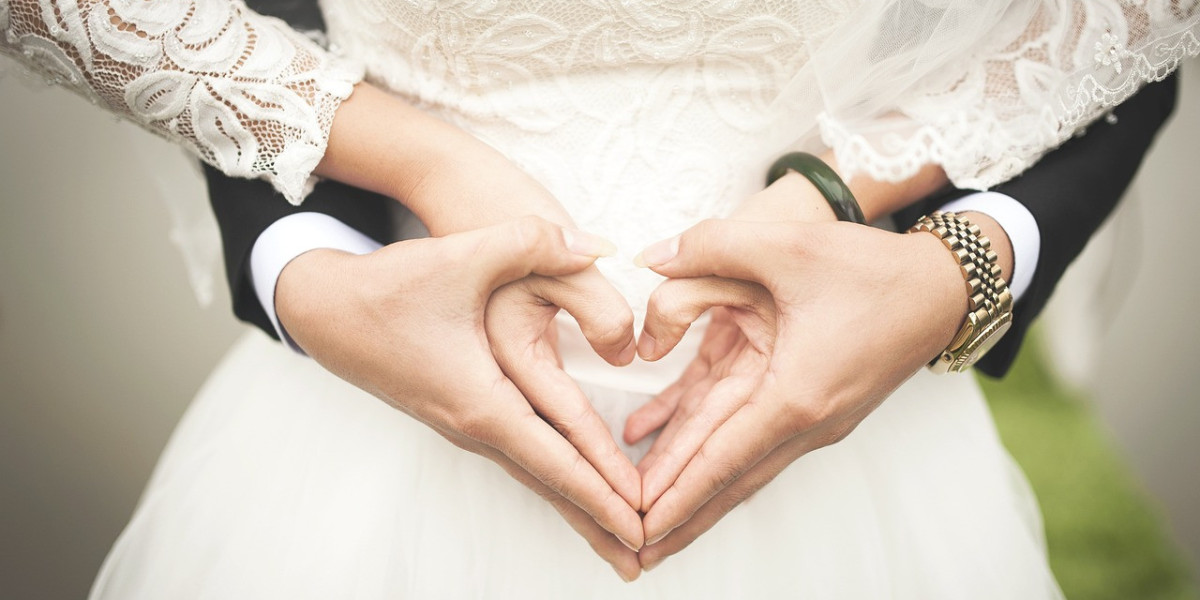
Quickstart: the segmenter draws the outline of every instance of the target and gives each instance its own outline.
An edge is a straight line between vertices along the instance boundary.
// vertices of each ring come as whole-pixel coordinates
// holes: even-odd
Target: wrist
[[[340,250],[353,254],[366,254],[381,248],[379,243],[335,218],[319,212],[298,212],[277,220],[260,233],[251,250],[249,260],[249,275],[256,296],[279,338],[294,350],[301,351],[281,322],[276,310],[276,298],[277,282],[282,271],[297,257],[309,251],[320,248]]]
[[[1033,285],[1039,262],[1042,239],[1038,221],[1023,203],[1000,191],[970,193],[949,202],[938,208],[942,212],[951,212],[968,215],[970,219],[979,221],[994,244],[1003,264],[1004,275],[1015,302],[1019,302],[1022,297]],[[993,219],[998,226],[993,227],[987,223]],[[1012,268],[1007,268],[1010,260]]]
[[[391,197],[408,207],[434,236],[475,229],[527,215],[535,215],[565,226],[572,225],[566,212],[544,188],[493,148],[463,130],[363,82],[357,86],[353,95],[340,105],[332,124],[327,151],[315,173]]]
[[[324,248],[318,248],[303,253],[290,260],[278,276],[274,296],[276,313],[280,324],[303,350],[309,338],[310,325],[326,319],[337,311],[321,309],[332,309],[338,302],[329,297],[330,293],[344,289],[336,278],[353,277],[347,274],[357,255],[339,250]]]
[[[925,234],[938,239],[958,265],[967,299],[967,306],[962,325],[938,357],[928,364],[935,373],[961,372],[968,369],[994,346],[1012,325],[1012,296],[1003,278],[997,252],[977,224],[959,214],[935,212],[918,220],[908,233]]]
[[[407,191],[406,202],[414,213],[435,237],[447,234],[477,229],[529,216],[535,216],[564,227],[575,228],[574,222],[558,201],[536,180],[489,146],[472,138],[456,151],[449,142],[429,168],[418,186]]]
[[[416,135],[429,126],[425,121],[429,116],[367,83],[363,82],[355,86],[354,93],[338,107],[331,125],[326,152],[314,172],[318,175],[398,199],[402,199],[402,192],[420,181],[430,164],[418,147],[429,140]]]
[[[785,204],[787,211],[783,214],[790,216],[792,220],[808,222],[833,222],[838,220],[836,213],[822,194],[805,176],[795,172],[788,172],[770,187],[781,186],[780,193],[793,200]]]
[[[794,172],[789,172],[780,177],[765,189],[751,196],[744,201],[730,214],[729,219],[756,222],[782,222],[790,221],[814,223],[837,221],[837,217],[830,205],[812,183],[802,175]]]
[[[968,293],[960,267],[954,256],[936,236],[917,232],[902,234],[912,257],[913,276],[921,283],[914,292],[923,296],[930,309],[927,313],[928,319],[925,329],[929,333],[922,348],[923,359],[927,362],[934,358],[951,343],[965,322],[968,309]]]
[[[888,182],[876,180],[860,173],[848,179],[839,164],[836,155],[831,149],[819,155],[846,183],[857,200],[867,223],[871,223],[882,217],[889,215],[937,191],[948,183],[948,179],[940,165],[926,164],[909,178],[898,182]]]

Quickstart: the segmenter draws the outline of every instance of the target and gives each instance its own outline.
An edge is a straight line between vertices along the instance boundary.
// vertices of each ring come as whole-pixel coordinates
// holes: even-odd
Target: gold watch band
[[[935,212],[920,219],[908,232],[927,232],[937,236],[955,257],[963,274],[968,298],[968,310],[964,323],[945,350],[929,363],[929,369],[939,373],[963,371],[971,366],[995,344],[1011,324],[1013,300],[998,263],[998,256],[991,248],[990,240],[982,234],[978,226],[954,213]]]

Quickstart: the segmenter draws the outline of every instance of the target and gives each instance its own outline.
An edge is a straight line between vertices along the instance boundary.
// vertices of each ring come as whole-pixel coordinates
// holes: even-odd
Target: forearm
[[[879,181],[861,173],[847,179],[839,167],[836,155],[833,151],[828,151],[820,157],[843,177],[857,200],[868,222],[874,221],[884,216],[889,215],[922,199],[936,192],[948,183],[945,172],[937,164],[929,164],[923,167],[908,179],[897,182]]]
[[[494,149],[466,132],[364,82],[357,86],[353,95],[341,105],[334,118],[327,152],[316,170],[316,174],[393,197],[407,206],[435,236],[477,228],[525,215],[536,215],[563,225],[570,225],[571,221],[565,210],[548,192]]]
[[[963,277],[958,267],[956,258],[936,237],[920,232],[909,235],[912,262],[918,267],[915,272],[923,272],[928,279],[926,288],[930,298],[909,296],[910,302],[921,303],[929,302],[944,308],[940,311],[928,313],[935,318],[929,324],[929,339],[935,341],[932,347],[942,348],[949,344],[966,319],[968,295]],[[1013,270],[1013,252],[1009,237],[1003,227],[993,218],[986,214],[977,212],[958,213],[981,229],[982,234],[990,240],[992,250],[996,252],[1003,278],[1008,279]]]

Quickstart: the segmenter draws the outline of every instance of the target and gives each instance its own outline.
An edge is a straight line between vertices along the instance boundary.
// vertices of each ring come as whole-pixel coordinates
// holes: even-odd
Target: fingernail
[[[651,539],[646,542],[645,546],[650,546],[657,543],[667,536],[669,532],[665,532]]]
[[[615,244],[602,237],[576,229],[562,228],[563,238],[567,249],[576,254],[592,257],[605,257],[614,256],[617,251]]]
[[[614,565],[613,568],[614,570],[623,581],[627,583],[630,583],[636,579],[636,575],[627,575]]]
[[[657,343],[655,339],[647,333],[643,331],[638,341],[637,352],[643,359],[647,359],[652,356],[655,350]]]
[[[629,549],[634,552],[638,552],[639,548],[633,545],[632,543],[620,536],[616,537]]]
[[[635,266],[642,267],[649,267],[658,266],[666,263],[673,259],[678,253],[680,240],[679,235],[672,238],[655,243],[642,250],[633,260]]]

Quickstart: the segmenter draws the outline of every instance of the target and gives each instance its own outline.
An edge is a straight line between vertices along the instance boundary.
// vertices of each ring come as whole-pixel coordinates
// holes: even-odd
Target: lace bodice
[[[628,258],[649,242],[675,234],[700,219],[723,214],[761,187],[766,166],[784,150],[836,148],[841,164],[881,179],[901,179],[929,161],[941,163],[959,184],[987,187],[1011,177],[1150,79],[1165,76],[1181,57],[1196,52],[1196,13],[1173,2],[799,1],[774,0],[647,2],[609,0],[567,3],[473,1],[327,0],[323,3],[331,40],[345,53],[364,61],[368,79],[397,92],[493,144],[548,186],[583,226],[615,240],[623,255],[599,264],[638,310],[657,277],[629,266]]]
[[[180,140],[202,158],[234,175],[267,177],[291,200],[299,202],[324,149],[332,113],[357,79],[359,68],[335,55],[363,62],[368,78],[490,142],[548,186],[583,226],[615,239],[626,256],[707,216],[720,215],[760,187],[765,166],[784,150],[834,148],[843,167],[882,179],[902,179],[930,160],[942,164],[953,181],[963,186],[988,187],[1019,172],[1148,81],[1166,76],[1183,57],[1199,53],[1200,2],[1180,0],[683,0],[679,2],[487,0],[323,0],[333,55],[274,20],[252,14],[237,0],[0,0],[0,50],[162,134]],[[637,307],[650,283],[649,274],[611,265],[609,270]]]

